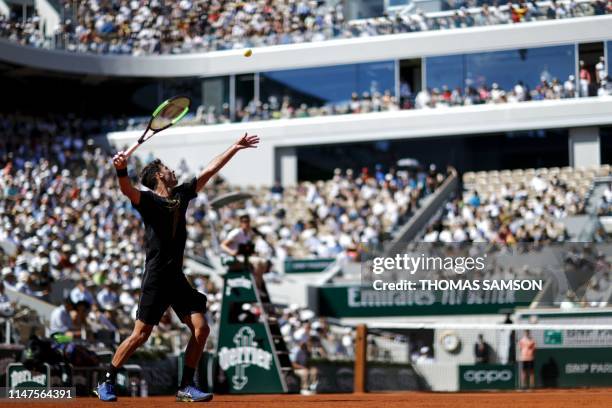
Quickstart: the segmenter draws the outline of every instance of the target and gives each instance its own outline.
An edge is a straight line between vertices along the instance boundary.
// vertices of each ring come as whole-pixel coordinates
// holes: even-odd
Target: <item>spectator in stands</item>
[[[477,191],[474,191],[473,193],[468,200],[467,204],[468,204],[473,207],[479,207],[481,203],[481,201]]]
[[[596,0],[593,5],[594,9],[594,14],[597,15],[603,15],[610,12],[610,10],[609,1],[603,0]]]
[[[560,303],[559,304],[559,308],[563,310],[568,310],[578,308],[582,306],[578,297],[574,291],[570,289],[568,289],[565,293]]]
[[[418,92],[416,97],[415,100],[415,108],[418,109],[423,109],[431,107],[432,101],[432,97],[429,89],[422,89],[422,90]]]
[[[590,96],[589,90],[591,85],[591,75],[585,65],[584,61],[580,59],[579,64],[579,71],[580,97],[586,97]]]
[[[310,351],[311,358],[319,360],[326,359],[329,357],[327,352],[323,346],[321,338],[317,335],[312,335],[308,340],[308,347]],[[316,384],[313,386],[316,387]],[[316,377],[315,380],[316,383]]]
[[[71,313],[76,313],[76,311],[70,297],[66,297],[63,304],[57,307],[51,312],[48,332],[48,336],[52,336],[56,334],[63,334],[71,336],[81,334],[76,330]]]
[[[599,85],[600,85],[597,91],[597,96],[608,96],[612,95],[612,80],[611,80],[609,75],[606,75],[601,81]]]
[[[290,355],[294,371],[301,381],[301,394],[310,394],[315,392],[318,373],[317,368],[311,364],[312,353],[308,341],[303,341],[292,350]]]
[[[71,290],[70,295],[71,300],[73,304],[77,304],[82,301],[86,302],[90,306],[95,303],[94,298],[86,287],[87,283],[84,279],[78,281],[76,286]]]
[[[565,80],[563,88],[564,96],[566,98],[571,98],[575,97],[575,79],[574,75],[570,75],[566,81]]]
[[[331,331],[327,331],[326,335],[321,338],[321,343],[327,355],[337,359],[345,359],[349,357],[349,352],[347,348],[343,343],[341,339],[338,338],[339,336]]]
[[[306,321],[303,325],[295,330],[293,336],[294,341],[299,344],[303,343],[308,341],[313,333],[312,332],[312,326],[310,321]]]
[[[274,184],[271,188],[270,191],[275,199],[277,200],[281,200],[283,195],[284,189],[281,184],[279,180],[275,180]]]
[[[610,183],[604,191],[598,206],[597,209],[597,214],[600,216],[612,216],[612,183]]]
[[[600,280],[594,276],[588,283],[584,295],[583,303],[589,306],[594,307],[606,307],[608,303],[608,294],[607,287],[605,288],[600,287]]]
[[[117,294],[113,284],[109,282],[107,282],[102,289],[98,293],[96,297],[98,304],[102,310],[112,310],[117,306],[119,302],[119,298]]]
[[[117,328],[116,324],[112,320],[112,314],[111,310],[104,310],[99,307],[95,304],[93,304],[91,310],[87,316],[87,324],[91,329],[95,333],[104,330],[111,332],[115,332]]]
[[[15,290],[29,296],[42,297],[48,294],[48,290],[35,290],[33,287],[33,283],[34,275],[27,271],[23,270],[18,274],[18,282],[15,287]]]
[[[606,57],[600,55],[599,60],[595,66],[596,78],[597,84],[601,84],[602,81],[606,80],[607,75],[608,75],[606,67],[605,58]]]
[[[82,300],[74,304],[74,309],[71,314],[74,330],[78,332],[87,336],[91,334],[88,329],[90,328],[87,319],[87,317],[93,305],[84,300]]]
[[[434,362],[433,356],[432,356],[430,347],[428,346],[423,346],[419,349],[418,354],[416,358],[416,364],[430,364]]]
[[[5,286],[3,281],[0,281],[0,316],[5,317],[10,317],[14,315],[15,311],[14,305],[7,296],[5,292]]]
[[[535,341],[531,336],[530,330],[525,330],[523,337],[519,341],[518,345],[520,354],[521,374],[521,388],[535,388],[534,360],[535,362],[536,345]]]
[[[474,355],[476,364],[488,364],[490,361],[490,356],[491,348],[489,344],[485,341],[483,335],[479,333],[478,339],[474,346]]]

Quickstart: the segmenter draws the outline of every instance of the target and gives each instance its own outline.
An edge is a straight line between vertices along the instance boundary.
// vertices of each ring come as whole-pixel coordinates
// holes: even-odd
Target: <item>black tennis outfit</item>
[[[151,325],[157,325],[166,309],[171,306],[177,315],[181,319],[195,312],[206,312],[206,297],[191,286],[182,271],[184,250],[187,236],[185,215],[190,200],[196,197],[196,177],[190,181],[173,188],[170,198],[164,198],[150,191],[141,191],[139,205],[132,203],[133,207],[141,214],[145,225],[146,264],[141,289],[141,295],[137,315],[137,319]]]

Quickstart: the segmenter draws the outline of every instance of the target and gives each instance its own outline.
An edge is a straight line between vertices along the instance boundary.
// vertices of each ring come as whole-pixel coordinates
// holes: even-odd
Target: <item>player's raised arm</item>
[[[132,203],[138,205],[140,202],[140,191],[133,187],[128,176],[127,167],[127,162],[128,158],[125,153],[122,151],[116,154],[113,158],[113,163],[116,169],[117,175],[122,193],[130,199]]]
[[[196,187],[196,192],[201,190],[211,177],[215,175],[238,151],[248,148],[256,148],[260,140],[257,135],[249,135],[246,132],[240,139],[233,144],[223,153],[213,159],[198,177]]]

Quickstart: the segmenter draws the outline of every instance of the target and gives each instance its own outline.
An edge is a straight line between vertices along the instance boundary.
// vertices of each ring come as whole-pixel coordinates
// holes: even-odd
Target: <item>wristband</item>
[[[117,177],[121,178],[122,177],[127,177],[128,175],[127,167],[122,169],[116,169]]]

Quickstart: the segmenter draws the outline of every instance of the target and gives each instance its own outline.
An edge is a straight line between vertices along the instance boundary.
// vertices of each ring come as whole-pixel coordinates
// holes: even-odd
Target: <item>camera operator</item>
[[[221,250],[235,258],[239,256],[243,256],[242,267],[248,261],[250,269],[254,274],[257,285],[260,287],[263,280],[263,274],[268,270],[268,261],[256,255],[254,241],[255,235],[261,235],[257,230],[251,227],[251,221],[249,215],[244,214],[239,217],[240,226],[232,230],[221,244]]]

